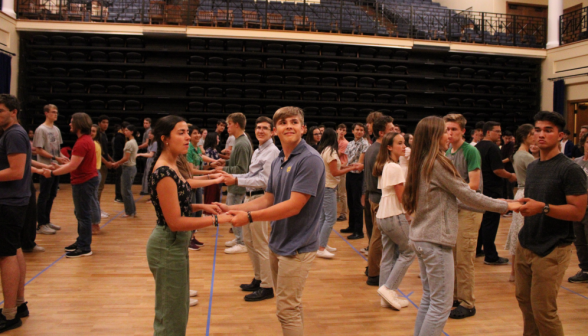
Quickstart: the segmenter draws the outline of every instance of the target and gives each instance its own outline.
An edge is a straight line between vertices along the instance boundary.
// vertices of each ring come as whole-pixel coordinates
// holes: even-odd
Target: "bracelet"
[[[50,175],[52,177],[54,177],[55,176],[53,170],[51,170]]]
[[[214,226],[218,226],[218,217],[217,215],[213,215],[213,224]]]
[[[252,217],[251,212],[247,212],[248,218],[250,223],[254,222],[253,221]]]

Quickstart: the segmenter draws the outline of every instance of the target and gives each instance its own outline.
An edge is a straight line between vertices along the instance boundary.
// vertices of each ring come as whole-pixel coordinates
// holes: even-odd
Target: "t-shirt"
[[[511,159],[514,153],[514,143],[512,142],[508,142],[510,143],[504,144],[501,148],[501,156],[503,160],[509,158],[507,159]],[[504,164],[504,166],[506,171],[513,173],[514,169],[511,161],[510,161]]]
[[[15,154],[26,154],[26,160],[23,178],[19,180],[9,181],[0,181],[0,204],[10,206],[21,206],[28,205],[31,194],[31,147],[29,138],[27,133],[21,125],[15,124],[6,130],[0,138],[0,171],[10,167],[8,159],[8,155]]]
[[[480,154],[476,148],[466,142],[465,142],[452,154],[452,148],[450,148],[446,151],[446,155],[453,163],[462,178],[465,182],[469,184],[469,172],[473,171],[477,169],[481,169],[481,158]],[[478,191],[483,191],[483,181],[480,181],[480,185]]]
[[[98,141],[94,141],[96,153],[96,167],[98,171],[99,169],[100,171],[102,162],[101,161],[102,151],[100,143]]]
[[[503,183],[503,179],[495,174],[494,175],[494,170],[500,169],[504,169],[504,165],[502,162],[501,153],[499,147],[493,142],[486,140],[482,140],[475,146],[478,150],[481,156],[482,178],[484,187],[483,192],[484,195],[496,198],[502,198]]]
[[[405,155],[399,157],[399,164],[402,169],[405,178],[406,178],[408,170],[409,160],[410,162],[411,149],[410,147],[406,147],[405,150]]]
[[[349,142],[344,138],[340,140],[338,140],[338,144],[339,156],[342,166],[347,166],[348,162],[348,157],[345,153],[347,147]]]
[[[197,146],[200,147],[204,145],[204,140],[205,142],[204,138],[202,138],[198,141]]]
[[[402,167],[398,164],[394,162],[387,162],[384,166],[382,173],[382,176],[378,177],[378,188],[382,190],[382,194],[376,218],[385,218],[398,215],[404,213],[404,210],[396,194],[394,187],[399,184],[405,183],[405,176]]]
[[[266,190],[274,195],[274,205],[289,200],[292,192],[297,192],[310,195],[309,199],[297,215],[272,222],[272,228],[269,243],[269,247],[275,254],[283,256],[291,256],[301,253],[313,252],[317,251],[319,246],[318,237],[320,231],[319,220],[322,212],[325,180],[325,166],[318,152],[313,149],[302,139],[285,162],[283,150],[273,162],[271,172]]]
[[[116,161],[118,161],[123,158],[124,154],[125,142],[126,139],[124,134],[119,132],[117,133],[116,133],[114,137],[112,147],[113,145],[113,154],[112,158]]]
[[[341,167],[341,161],[338,156],[336,152],[329,147],[322,151],[321,156],[324,162],[326,176],[325,187],[330,188],[336,188],[340,180],[340,176],[333,176],[331,172],[329,164],[333,161],[337,161],[337,168],[340,169]]]
[[[50,154],[54,156],[60,156],[60,146],[63,142],[59,128],[55,126],[48,126],[42,123],[35,131],[33,142],[33,146],[37,148],[42,148]],[[37,155],[37,161],[41,163],[50,165],[52,162],[52,158],[46,158],[38,154]]]
[[[108,159],[108,138],[106,134],[104,133],[100,133],[100,143],[102,147],[102,153],[101,151],[102,156],[106,159]]]
[[[515,173],[517,177],[518,187],[523,189],[525,186],[527,174],[527,168],[529,164],[535,160],[532,154],[526,151],[517,150],[513,157],[513,165]]]
[[[83,135],[78,138],[72,150],[72,156],[84,157],[82,161],[78,167],[70,173],[71,181],[72,186],[84,183],[93,178],[98,176],[98,173],[96,169],[96,151],[94,143],[90,135]]]
[[[192,143],[190,141],[188,152],[186,157],[188,161],[189,162],[193,164],[196,169],[200,168],[202,164],[202,159],[201,155],[202,155],[201,149],[197,146],[198,147],[194,147]]]
[[[135,139],[130,139],[132,140],[127,141],[124,147],[124,153],[130,153],[130,157],[127,161],[123,163],[123,166],[128,166],[126,167],[135,166],[136,164],[136,157],[138,150],[138,145]]]
[[[225,149],[228,149],[228,147],[232,146],[234,147],[236,139],[235,140],[235,136],[231,135],[232,136],[229,136],[227,140],[225,145]]]
[[[588,177],[588,161],[586,161],[582,158],[584,157],[580,157],[573,160],[573,161],[581,167]],[[518,179],[518,175],[517,173],[517,177]]]
[[[527,175],[524,196],[531,199],[551,205],[567,205],[566,196],[572,196],[583,195],[587,193],[587,178],[585,172],[575,163],[561,153],[546,161],[535,160],[527,166]],[[524,225],[519,234],[519,241],[521,246],[533,252],[541,257],[545,257],[553,251],[556,247],[571,244],[575,239],[573,228],[573,222],[557,219],[541,213],[536,215],[524,218]]]
[[[365,154],[364,163],[365,161],[364,178],[364,184],[363,191],[369,193],[369,201],[373,203],[380,203],[381,191],[378,187],[378,178],[373,175],[373,168],[375,164],[376,159],[381,146],[380,142],[374,142],[368,149]]]

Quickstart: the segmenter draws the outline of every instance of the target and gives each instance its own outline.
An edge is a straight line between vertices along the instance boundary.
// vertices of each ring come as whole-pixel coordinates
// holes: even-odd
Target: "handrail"
[[[560,28],[560,34],[559,39],[560,45],[580,41],[588,38],[588,6],[580,9],[561,15],[559,24]]]

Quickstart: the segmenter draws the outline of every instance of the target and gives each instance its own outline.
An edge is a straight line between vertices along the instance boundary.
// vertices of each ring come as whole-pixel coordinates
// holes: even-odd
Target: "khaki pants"
[[[564,336],[564,331],[557,313],[557,295],[571,257],[572,249],[571,245],[558,247],[545,257],[541,257],[529,250],[524,248],[519,244],[516,251],[515,268],[516,297],[523,315],[524,325],[524,336]]]
[[[347,199],[346,180],[346,174],[344,174],[340,176],[340,181],[338,185],[337,192],[337,204],[339,209],[340,207],[340,212],[338,212],[342,215],[346,215],[347,217],[348,211]]]
[[[368,259],[368,276],[379,276],[380,272],[380,265],[382,257],[382,248],[383,250],[381,234],[378,225],[373,225],[372,234],[371,239],[369,244]],[[369,201],[372,219],[376,223],[376,214],[379,207],[379,203],[370,202]],[[366,198],[366,202],[368,201]]]
[[[303,323],[303,315],[301,301],[303,289],[312,264],[317,252],[312,252],[297,254],[294,256],[280,256],[270,251],[270,263],[271,269],[277,308],[277,316],[282,326],[283,336],[304,336]]]
[[[459,210],[458,217],[458,231],[456,244],[453,250],[455,269],[454,300],[460,301],[462,306],[471,310],[475,305],[475,298],[474,294],[475,276],[474,264],[478,234],[483,214],[471,211]]]
[[[99,184],[98,193],[98,202],[100,202],[101,197],[103,189],[104,189],[105,183],[108,173],[108,168],[105,166],[107,165],[102,164],[100,171],[101,177]],[[99,158],[97,159],[102,159],[100,158]]]
[[[254,222],[243,226],[243,239],[248,251],[249,256],[252,263],[256,280],[261,280],[261,288],[272,288],[273,284],[269,260],[269,241],[268,236],[269,222],[265,221],[263,222]],[[244,198],[246,203],[263,196],[263,194],[262,194]]]

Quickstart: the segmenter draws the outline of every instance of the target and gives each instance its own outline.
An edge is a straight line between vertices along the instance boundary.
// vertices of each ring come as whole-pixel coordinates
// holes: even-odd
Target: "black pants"
[[[115,199],[117,199],[122,200],[121,185],[122,167],[123,166],[119,167],[115,170]]]
[[[514,194],[513,190],[516,185],[509,181],[505,179],[502,181],[504,182],[503,195],[505,195],[505,199],[510,199],[510,200],[514,199]]]
[[[579,266],[582,271],[588,272],[588,211],[587,211],[582,221],[573,223],[574,228],[574,232],[576,236],[575,244],[579,261]]]
[[[363,181],[363,173],[355,174],[357,173],[348,173],[346,177],[347,203],[349,211],[349,227],[353,229],[353,233],[359,235],[363,235],[363,209],[361,205],[361,200]]]
[[[370,193],[366,190],[365,197],[365,203],[364,201],[365,206],[363,208],[365,216],[365,225],[368,237],[368,245],[369,247],[369,242],[371,242],[371,240],[375,218],[372,218],[371,204],[369,200]]]
[[[36,191],[33,183],[31,183],[31,194],[26,212],[26,216],[21,234],[21,246],[23,250],[30,250],[34,248],[37,244],[35,242],[36,238],[37,220],[37,212]]]
[[[39,180],[40,188],[36,211],[38,224],[41,225],[45,225],[50,223],[50,216],[54,200],[57,195],[57,191],[59,186],[59,178],[58,176],[47,178],[43,176],[39,176]]]
[[[482,248],[485,255],[485,261],[489,262],[493,262],[497,260],[499,256],[498,255],[495,243],[495,239],[498,231],[501,214],[493,212],[486,211],[483,216],[479,232],[477,244],[476,253],[482,253]],[[501,198],[502,195],[489,192],[484,195],[494,198]]]

